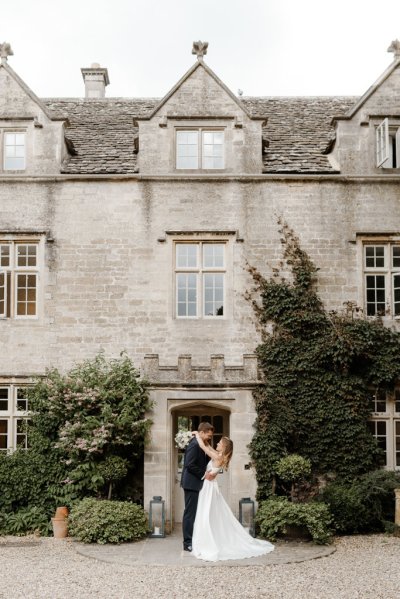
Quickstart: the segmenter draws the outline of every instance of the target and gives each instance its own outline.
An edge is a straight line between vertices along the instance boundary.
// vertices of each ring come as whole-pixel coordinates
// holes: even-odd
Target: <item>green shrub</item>
[[[282,458],[277,462],[275,470],[277,475],[283,480],[289,482],[298,480],[306,477],[311,474],[311,461],[308,459],[296,454],[292,454]]]
[[[330,542],[331,538],[330,523],[331,525],[331,517],[328,506],[321,502],[303,503],[294,503],[289,501],[285,498],[273,498],[260,503],[256,518],[262,536],[271,540],[276,540],[277,537],[286,534],[287,526],[301,526],[306,528],[310,534],[314,542],[318,544],[326,544]]]
[[[322,494],[322,500],[329,505],[332,514],[334,527],[338,533],[347,534],[363,532],[373,532],[384,531],[388,527],[387,522],[394,521],[395,500],[394,489],[400,486],[400,477],[398,473],[381,470],[377,470],[357,478],[350,485],[339,482],[333,482],[326,487]]]
[[[6,534],[18,536],[21,536],[39,531],[41,535],[46,536],[50,533],[51,527],[51,520],[45,511],[37,507],[21,509],[17,512],[5,513],[0,513],[0,530],[1,534]]]
[[[18,512],[22,509],[37,507],[46,513],[49,518],[55,511],[57,504],[69,505],[71,499],[69,490],[63,482],[67,475],[66,465],[62,462],[59,452],[50,450],[48,443],[44,443],[43,447],[36,446],[28,450],[17,449],[13,454],[0,453],[0,511],[5,513]]]
[[[118,501],[100,500],[92,498],[87,498],[73,506],[68,519],[69,534],[78,540],[87,543],[97,542],[101,544],[110,543],[120,543],[126,541],[135,541],[145,536],[147,531],[147,518],[143,508],[136,504]]]

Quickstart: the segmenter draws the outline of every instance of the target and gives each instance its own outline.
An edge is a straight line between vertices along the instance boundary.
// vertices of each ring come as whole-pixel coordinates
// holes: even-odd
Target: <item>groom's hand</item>
[[[214,480],[217,475],[217,473],[215,473],[207,472],[204,477],[205,480],[209,480],[210,481]]]

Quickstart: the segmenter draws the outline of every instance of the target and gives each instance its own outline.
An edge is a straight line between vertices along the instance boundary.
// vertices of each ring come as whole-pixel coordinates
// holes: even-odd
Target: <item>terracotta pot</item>
[[[68,516],[69,512],[68,508],[65,506],[61,506],[63,507],[59,507],[56,509],[55,518],[65,518]]]
[[[60,518],[55,517],[51,519],[53,528],[53,536],[58,539],[67,537],[68,535],[68,529],[66,520],[65,516]]]

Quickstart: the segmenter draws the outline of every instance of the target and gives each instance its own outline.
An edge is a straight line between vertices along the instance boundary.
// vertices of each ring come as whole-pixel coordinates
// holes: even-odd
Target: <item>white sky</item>
[[[392,40],[400,37],[400,0],[110,0],[2,0],[0,14],[0,42],[10,42],[15,55],[9,58],[9,63],[39,97],[67,97],[84,96],[83,85],[80,69],[96,62],[108,68],[111,83],[106,92],[108,97],[163,97],[197,59],[191,53],[193,40],[209,41],[209,47],[205,61],[235,94],[240,87],[246,95],[362,95],[392,61],[393,55],[386,52]]]

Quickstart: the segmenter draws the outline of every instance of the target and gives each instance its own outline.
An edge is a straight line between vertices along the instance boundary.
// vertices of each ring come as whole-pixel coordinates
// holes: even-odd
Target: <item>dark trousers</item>
[[[185,506],[182,523],[183,539],[184,548],[192,545],[192,539],[194,523],[196,514],[199,495],[199,491],[189,490],[184,489]]]

